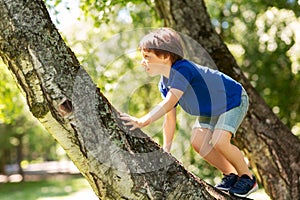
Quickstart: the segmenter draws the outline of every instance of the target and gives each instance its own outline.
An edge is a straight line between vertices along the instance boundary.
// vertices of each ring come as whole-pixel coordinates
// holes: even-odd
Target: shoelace
[[[224,176],[221,181],[221,184],[224,184],[225,183],[232,178],[232,175],[224,175]]]
[[[235,188],[242,189],[246,187],[247,185],[247,187],[251,187],[253,185],[251,185],[253,181],[251,179],[239,178],[239,179],[234,186]]]

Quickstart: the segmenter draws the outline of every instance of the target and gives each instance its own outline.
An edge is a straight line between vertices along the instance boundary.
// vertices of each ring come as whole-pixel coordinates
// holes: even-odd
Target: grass
[[[33,182],[8,183],[0,183],[0,200],[30,200],[57,199],[66,199],[66,197],[74,195],[77,192],[84,190],[91,190],[89,184],[84,178],[80,177],[74,177],[70,178],[55,180],[48,180]]]

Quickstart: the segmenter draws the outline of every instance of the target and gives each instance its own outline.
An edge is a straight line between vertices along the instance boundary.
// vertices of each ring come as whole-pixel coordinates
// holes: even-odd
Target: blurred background
[[[157,88],[159,77],[153,78],[147,77],[140,65],[140,55],[136,49],[140,36],[135,30],[147,31],[146,27],[156,28],[164,25],[156,14],[152,0],[112,1],[46,0],[47,7],[53,21],[66,42],[76,54],[80,62],[104,94],[117,109],[135,116],[142,116],[161,100],[160,94]],[[275,2],[263,1],[205,0],[214,27],[226,43],[245,74],[273,111],[292,131],[296,135],[300,137],[300,70],[300,1],[294,0],[279,0]],[[11,74],[0,60],[0,200],[9,199],[82,199],[84,194],[85,199],[97,199],[91,190],[88,184],[68,158],[64,151],[31,114],[26,104],[26,100],[17,86]],[[190,145],[190,134],[194,119],[183,112],[178,108],[177,130],[171,152],[189,170],[209,183],[214,184],[220,180],[221,174],[211,167],[194,152]],[[162,145],[162,120],[160,120],[143,130]],[[260,196],[251,196],[256,199],[269,199],[261,188]]]

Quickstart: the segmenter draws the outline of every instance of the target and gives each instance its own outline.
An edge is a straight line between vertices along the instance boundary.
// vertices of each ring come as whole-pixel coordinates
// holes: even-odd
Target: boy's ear
[[[164,54],[163,57],[166,62],[170,61],[171,57],[171,55],[169,54]]]

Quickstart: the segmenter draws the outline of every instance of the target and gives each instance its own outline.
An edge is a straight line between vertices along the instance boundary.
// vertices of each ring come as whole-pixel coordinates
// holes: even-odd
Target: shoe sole
[[[222,191],[227,192],[231,189],[230,188],[216,187],[214,187]]]
[[[256,182],[255,184],[251,190],[247,193],[246,194],[242,194],[230,193],[232,195],[239,197],[246,197],[252,193],[258,190],[258,186]]]

